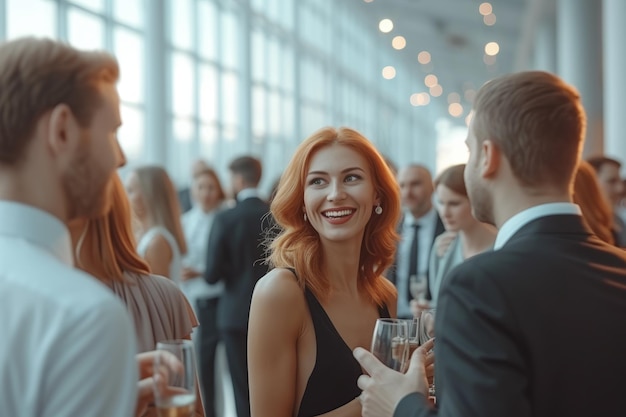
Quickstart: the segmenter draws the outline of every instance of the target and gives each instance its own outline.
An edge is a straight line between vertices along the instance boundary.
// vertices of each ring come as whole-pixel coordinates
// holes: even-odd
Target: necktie
[[[413,236],[410,250],[409,263],[409,270],[407,282],[407,295],[409,302],[412,298],[410,287],[411,276],[417,275],[419,270],[418,265],[419,255],[418,257],[419,249],[419,224],[412,224]]]

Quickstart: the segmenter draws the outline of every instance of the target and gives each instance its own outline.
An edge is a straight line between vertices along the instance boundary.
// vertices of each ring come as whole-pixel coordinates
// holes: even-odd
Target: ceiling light
[[[417,58],[419,63],[424,65],[430,63],[431,61],[431,55],[429,52],[425,51],[421,51],[418,55],[418,57]]]
[[[387,66],[383,68],[382,73],[383,78],[390,80],[391,79],[395,78],[396,74],[396,71],[394,67],[392,66]]]
[[[393,38],[392,43],[392,47],[397,50],[400,50],[405,48],[406,44],[406,39],[402,36],[397,36]]]
[[[479,5],[479,13],[484,16],[491,14],[493,11],[492,5],[490,3],[486,2],[483,3]]]
[[[388,33],[392,31],[394,26],[392,21],[389,19],[382,19],[379,23],[379,30],[384,33]]]
[[[488,26],[493,26],[496,22],[496,15],[492,13],[483,17],[484,24]]]
[[[448,108],[449,114],[454,117],[460,117],[463,113],[463,108],[461,104],[457,103],[451,103]]]
[[[443,91],[443,90],[442,86],[437,84],[431,87],[430,86],[429,92],[430,90],[430,95],[434,97],[438,97],[442,95]]]
[[[433,74],[429,74],[425,77],[424,82],[427,87],[432,87],[438,84],[438,78]]]
[[[499,50],[499,46],[497,42],[490,42],[486,44],[484,49],[485,53],[486,54],[490,56],[494,56],[498,54]]]
[[[458,93],[454,92],[450,93],[449,92],[447,99],[449,104],[455,103],[459,103],[460,101],[460,96]]]

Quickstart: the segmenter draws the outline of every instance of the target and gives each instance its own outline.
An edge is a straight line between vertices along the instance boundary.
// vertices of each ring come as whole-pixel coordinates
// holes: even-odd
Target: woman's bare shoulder
[[[293,303],[297,303],[303,300],[303,291],[299,284],[297,279],[293,272],[284,268],[274,268],[259,280],[255,287],[254,293],[255,297],[260,298],[269,302]]]

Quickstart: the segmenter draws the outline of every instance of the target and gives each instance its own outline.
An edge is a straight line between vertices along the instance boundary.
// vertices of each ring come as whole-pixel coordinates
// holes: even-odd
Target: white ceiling
[[[393,32],[386,34],[378,32],[392,52],[391,40],[394,36],[401,35],[406,38],[407,44],[402,51],[393,51],[401,56],[408,70],[415,69],[413,76],[418,80],[429,73],[435,73],[444,91],[443,95],[434,101],[444,102],[447,108],[447,93],[456,92],[462,96],[466,88],[476,89],[493,77],[529,66],[528,58],[533,36],[534,23],[544,11],[546,5],[555,0],[488,0],[496,17],[496,23],[492,26],[486,26],[478,7],[485,0],[373,0],[369,2],[362,0],[350,0],[354,8],[371,24],[372,30],[378,31],[378,22],[385,17],[394,22]],[[485,44],[494,41],[499,44],[500,50],[493,65],[488,65],[483,61]],[[417,60],[418,53],[425,50],[431,53],[433,66],[423,66]]]

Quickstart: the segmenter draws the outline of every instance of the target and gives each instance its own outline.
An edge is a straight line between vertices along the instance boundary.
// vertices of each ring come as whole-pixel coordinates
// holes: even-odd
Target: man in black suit
[[[579,94],[556,76],[543,72],[522,72],[495,79],[484,85],[477,94],[467,141],[470,156],[465,172],[466,185],[476,218],[496,225],[499,229],[494,251],[474,256],[450,272],[440,294],[435,326],[435,339],[437,407],[432,409],[428,402],[425,368],[433,359],[426,346],[415,351],[407,374],[401,374],[386,368],[365,349],[355,349],[355,356],[368,374],[360,377],[358,383],[362,390],[363,416],[434,416],[485,417],[624,416],[626,412],[625,377],[626,372],[626,256],[624,252],[599,240],[586,225],[577,206],[571,203],[571,186],[580,155],[585,128],[585,117]]]
[[[256,158],[246,156],[235,159],[229,166],[233,191],[236,196],[237,206],[216,215],[209,239],[206,269],[204,276],[207,282],[211,284],[223,281],[225,285],[225,290],[218,304],[217,325],[226,350],[228,363],[233,384],[237,413],[238,417],[246,417],[250,416],[247,368],[247,326],[252,293],[256,283],[267,271],[267,266],[262,262],[264,255],[262,244],[264,228],[263,223],[269,211],[268,203],[259,198],[257,187],[262,175],[261,162]]]
[[[399,226],[401,240],[398,244],[395,261],[387,276],[396,286],[398,293],[398,317],[406,318],[413,317],[410,306],[410,301],[413,297],[409,291],[411,275],[422,276],[426,279],[423,297],[430,299],[430,286],[428,282],[428,269],[430,253],[435,238],[445,230],[437,211],[433,206],[432,200],[434,189],[431,173],[424,165],[412,164],[399,171],[397,178],[401,193],[401,197],[404,214]]]

